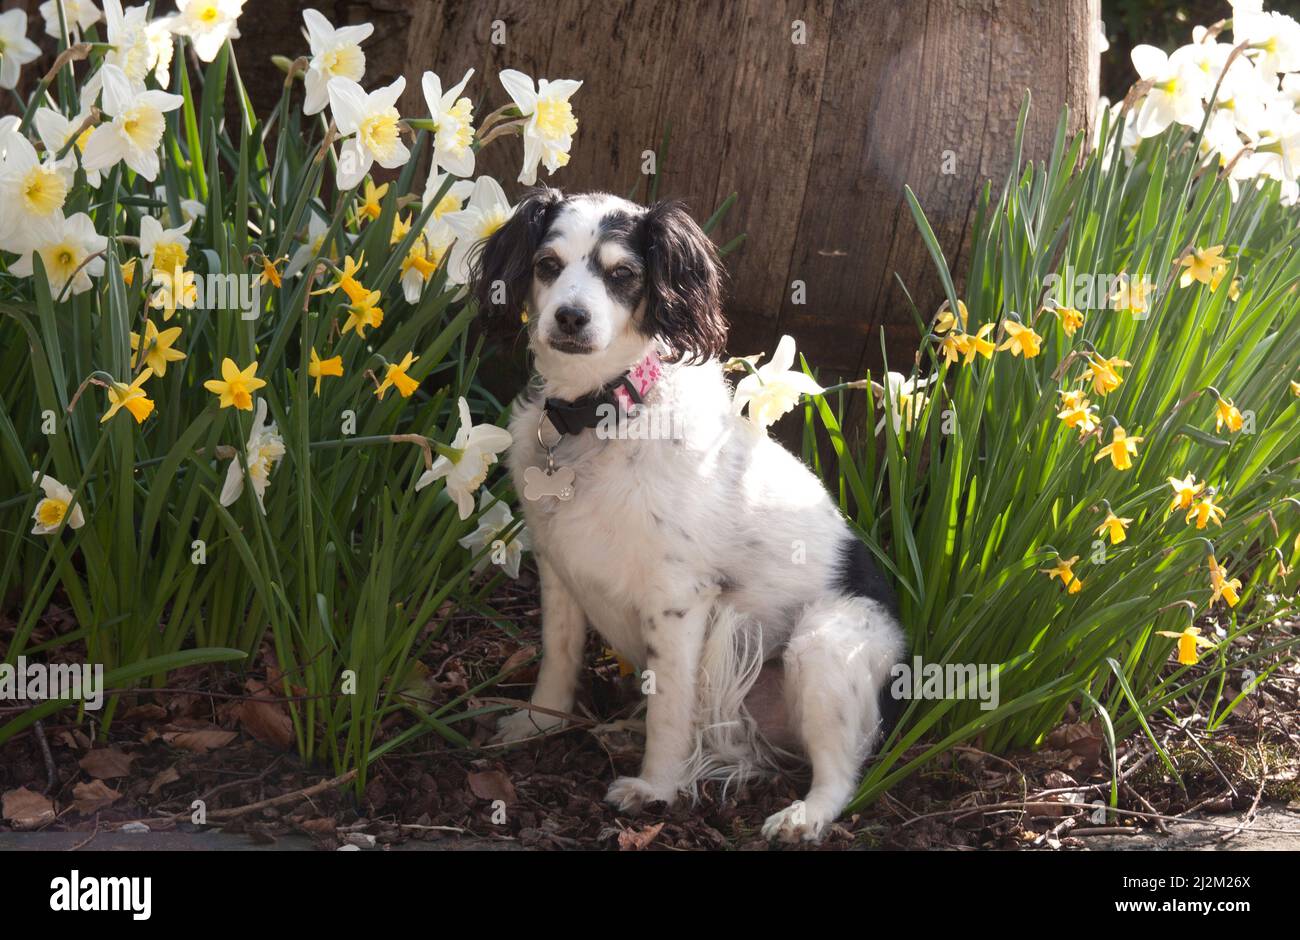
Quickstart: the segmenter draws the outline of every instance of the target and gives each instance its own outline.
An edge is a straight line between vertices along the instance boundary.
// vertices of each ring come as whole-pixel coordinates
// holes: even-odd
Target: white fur
[[[770,818],[763,830],[770,839],[817,839],[853,796],[861,766],[878,734],[877,696],[903,653],[903,634],[891,612],[872,600],[843,594],[837,585],[838,563],[851,531],[817,477],[783,447],[732,411],[730,390],[717,361],[690,366],[668,364],[645,404],[670,411],[680,439],[599,439],[593,430],[562,438],[554,453],[556,465],[575,470],[574,497],[565,503],[552,496],[522,503],[542,578],[543,659],[532,703],[548,709],[571,711],[588,622],[624,658],[653,674],[655,694],[648,696],[646,753],[640,776],[615,780],[605,798],[626,811],[656,799],[670,802],[704,776],[743,776],[772,762],[742,704],[764,660],[782,658],[788,718],[813,769],[812,786],[804,800]],[[582,197],[566,201],[551,228],[561,232],[550,247],[571,261],[551,285],[533,284],[529,341],[541,379],[540,394],[520,396],[512,411],[509,465],[520,493],[525,469],[547,465],[536,435],[544,397],[574,398],[594,390],[638,362],[655,342],[637,333],[638,311],[621,310],[577,261],[597,248],[597,222],[608,210],[643,211],[613,197]],[[583,356],[557,352],[548,345],[556,307],[578,299],[592,312],[593,350]],[[560,722],[539,712],[520,712],[501,721],[500,738],[513,741]]]

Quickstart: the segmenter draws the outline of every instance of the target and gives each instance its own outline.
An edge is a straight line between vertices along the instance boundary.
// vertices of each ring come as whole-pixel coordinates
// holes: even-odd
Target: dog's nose
[[[589,323],[590,319],[588,312],[580,308],[568,305],[557,308],[555,315],[556,322],[561,332],[567,335],[576,335]]]

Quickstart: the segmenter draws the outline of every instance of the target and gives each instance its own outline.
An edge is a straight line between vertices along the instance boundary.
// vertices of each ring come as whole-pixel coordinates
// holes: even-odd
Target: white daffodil
[[[541,78],[535,89],[533,79],[518,70],[507,69],[500,72],[500,80],[521,113],[527,120],[524,126],[524,162],[518,181],[526,185],[536,183],[538,162],[544,163],[550,173],[569,163],[569,153],[578,123],[568,99],[581,87],[582,81],[568,80],[549,81]]]
[[[52,154],[60,153],[77,134],[75,146],[71,148],[58,165],[74,178],[78,163],[93,129],[89,126],[81,129],[92,113],[93,101],[83,91],[81,109],[75,117],[70,119],[59,112],[47,107],[38,107],[33,116],[33,122],[45,150]],[[98,188],[102,179],[98,170],[87,170],[86,175],[88,183],[94,188]]]
[[[307,226],[306,241],[296,249],[285,269],[283,276],[290,277],[304,270],[314,259],[320,255],[329,226],[319,214],[309,209]],[[328,260],[338,261],[336,244],[332,242]],[[347,245],[351,236],[341,231],[338,236]]]
[[[156,268],[170,278],[175,278],[177,272],[186,267],[190,242],[187,235],[192,223],[188,221],[178,228],[164,228],[158,219],[147,215],[142,217],[140,228],[140,253],[143,260],[143,272],[147,278]]]
[[[892,426],[895,434],[900,433],[904,425],[910,432],[925,408],[929,397],[920,390],[927,388],[934,381],[934,377],[909,379],[898,372],[887,372],[886,377],[886,384],[891,405]],[[878,423],[875,431],[878,435],[884,427],[884,417]]]
[[[20,253],[53,236],[62,220],[62,209],[72,181],[68,168],[55,162],[51,154],[42,162],[31,143],[20,135],[15,135],[8,141],[0,168],[0,203],[5,206],[3,229],[0,233],[0,248]]]
[[[33,255],[40,254],[52,293],[56,300],[70,282],[71,293],[75,295],[90,289],[93,285],[91,279],[102,275],[105,264],[103,257],[91,257],[107,248],[107,239],[97,233],[89,216],[83,212],[59,221],[52,231],[30,250],[21,255],[11,268],[12,273],[21,277],[31,276],[34,270]]]
[[[265,513],[264,497],[272,470],[286,452],[285,446],[274,422],[267,424],[267,404],[265,398],[258,398],[254,421],[246,446],[247,474],[252,483],[259,507]],[[227,507],[235,503],[243,492],[245,475],[239,457],[235,456],[231,461],[219,499],[220,504]]]
[[[448,267],[448,277],[454,284],[467,284],[470,276],[469,256],[474,246],[494,233],[510,218],[512,208],[500,184],[493,178],[481,175],[475,182],[469,195],[467,205],[461,210],[447,213],[444,218],[456,235]]]
[[[453,459],[440,454],[431,468],[419,476],[415,487],[417,491],[440,479],[445,479],[447,492],[457,505],[460,519],[468,519],[474,512],[474,494],[485,481],[489,468],[497,461],[497,455],[511,446],[511,436],[507,430],[493,425],[473,425],[466,400],[462,397],[458,402],[460,425],[451,447],[458,455]]]
[[[1286,105],[1284,99],[1277,99],[1267,107],[1259,125],[1259,139],[1254,143],[1255,153],[1255,165],[1259,174],[1288,183],[1296,182],[1300,175],[1300,114]]]
[[[332,78],[327,86],[333,118],[340,135],[348,138],[340,149],[336,184],[339,190],[351,190],[362,180],[376,162],[388,170],[404,165],[411,155],[401,139],[399,125],[400,117],[395,105],[405,86],[405,78],[399,77],[390,85],[367,94],[355,81],[344,78]]]
[[[151,52],[147,30],[147,7],[136,6],[124,11],[119,0],[104,0],[104,12],[106,23],[107,42],[110,47],[103,60],[104,65],[116,66],[133,82],[143,82],[149,73]],[[103,68],[90,79],[91,87],[97,89],[102,79]]]
[[[64,38],[64,24],[71,39],[79,40],[81,34],[102,17],[101,12],[91,0],[46,0],[39,6],[39,11],[44,20],[46,34],[57,40]],[[59,7],[63,10],[63,25],[60,21]]]
[[[146,24],[145,33],[149,51],[146,69],[153,73],[160,87],[167,88],[170,84],[170,67],[174,56],[176,16],[168,16],[151,21]]]
[[[39,484],[45,495],[36,505],[33,514],[34,525],[31,534],[42,535],[54,533],[66,519],[68,528],[77,529],[84,525],[85,519],[80,504],[68,509],[72,504],[74,495],[71,489],[49,475],[42,477],[38,470],[32,473],[33,484],[39,480]]]
[[[450,236],[455,235],[446,217],[462,210],[475,189],[475,183],[468,180],[459,179],[452,182],[446,191],[438,201],[429,218],[429,226],[436,226]],[[436,169],[428,175],[422,198],[422,208],[426,208],[436,198],[449,178],[447,173],[439,173]],[[508,201],[506,212],[508,217]]]
[[[489,507],[496,498],[485,489],[480,495],[478,526],[475,531],[457,541],[459,545],[475,554],[486,551],[474,564],[473,571],[477,573],[484,571],[491,564],[499,565],[512,579],[517,579],[523,552],[532,549],[527,530],[521,526],[506,542],[506,534],[515,521],[507,503],[502,499]]]
[[[40,49],[36,44],[27,38],[27,13],[19,8],[0,13],[0,89],[12,89],[16,87],[21,67],[40,57]]]
[[[144,89],[143,84],[133,84],[121,69],[107,64],[101,71],[103,83],[103,112],[113,120],[94,129],[86,144],[83,153],[83,165],[88,169],[103,170],[123,161],[141,177],[151,182],[157,177],[159,170],[158,150],[165,128],[164,113],[179,108],[183,103],[183,97],[161,91]]]
[[[1239,17],[1234,11],[1233,23],[1234,43],[1248,42],[1248,50],[1257,68],[1267,76],[1273,77],[1277,73],[1300,71],[1300,23],[1291,17],[1277,12],[1259,12]]]
[[[435,168],[441,168],[454,175],[463,178],[472,176],[475,168],[475,153],[471,146],[474,138],[472,101],[460,95],[475,71],[470,68],[459,83],[444,92],[438,75],[430,71],[423,73],[422,89],[435,129],[433,162]]]
[[[793,370],[796,348],[793,337],[783,334],[770,361],[745,376],[737,385],[733,398],[733,411],[739,415],[747,406],[749,420],[758,428],[765,429],[794,408],[803,394],[817,395],[823,391],[819,384],[803,372]]]
[[[456,236],[445,217],[461,210],[475,185],[467,180],[454,180],[434,207],[419,238],[414,242],[402,264],[400,278],[406,300],[413,304],[417,302],[425,285],[444,259]],[[437,173],[436,169],[428,178],[423,197],[423,206],[427,208],[449,178],[448,174]]]
[[[175,33],[189,38],[198,57],[205,62],[213,61],[227,40],[240,37],[237,22],[246,0],[176,0],[177,14],[171,28]]]
[[[1131,52],[1132,61],[1141,79],[1154,81],[1154,85],[1143,100],[1136,122],[1137,131],[1143,138],[1155,136],[1175,122],[1191,127],[1198,127],[1204,117],[1204,100],[1211,88],[1206,75],[1190,56],[1171,57],[1158,48],[1148,45],[1137,45]]]
[[[309,8],[302,10],[312,57],[304,79],[306,94],[303,113],[310,115],[318,114],[329,104],[328,83],[332,78],[343,78],[359,83],[365,72],[366,58],[359,44],[373,34],[374,26],[370,23],[336,28],[318,11]]]

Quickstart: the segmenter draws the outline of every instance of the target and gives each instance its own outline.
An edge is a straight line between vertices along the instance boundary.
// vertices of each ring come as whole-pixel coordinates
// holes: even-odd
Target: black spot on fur
[[[646,652],[647,660],[657,659],[659,654],[653,645],[647,643],[646,648]]]
[[[662,612],[664,616],[681,619],[685,616],[687,611],[684,609],[666,609]]]
[[[878,602],[896,615],[897,609],[896,596],[891,586],[875,565],[865,544],[854,535],[842,542],[833,587],[848,596],[865,597]]]
[[[700,228],[680,200],[664,200],[650,208],[640,219],[640,254],[646,262],[646,320],[642,331],[660,337],[668,347],[670,360],[703,361],[718,357],[726,344],[727,325],[722,313],[722,269],[715,245]]]

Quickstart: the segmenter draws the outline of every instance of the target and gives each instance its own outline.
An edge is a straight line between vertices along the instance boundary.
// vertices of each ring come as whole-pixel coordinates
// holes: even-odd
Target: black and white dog
[[[679,202],[662,202],[648,209],[603,193],[571,197],[547,187],[530,193],[476,255],[474,288],[481,310],[518,319],[524,310],[538,378],[513,404],[509,461],[542,578],[543,655],[532,704],[563,713],[572,709],[588,623],[639,672],[648,695],[645,752],[640,776],[615,779],[605,800],[626,811],[654,801],[670,802],[705,776],[742,773],[770,762],[772,748],[744,703],[768,661],[781,665],[785,723],[813,773],[807,796],[766,820],[764,835],[788,841],[817,839],[848,803],[883,722],[878,700],[905,647],[889,588],[813,472],[760,429],[736,413],[719,361],[727,331],[721,308],[721,270],[715,247]],[[562,722],[541,711],[520,711],[501,720],[498,738],[517,741]]]

